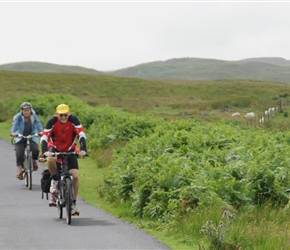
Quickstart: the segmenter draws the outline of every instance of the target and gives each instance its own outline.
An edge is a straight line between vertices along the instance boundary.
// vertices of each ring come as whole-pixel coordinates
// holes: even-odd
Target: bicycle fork
[[[66,204],[66,198],[65,200],[66,194],[66,178],[70,178],[70,179],[73,184],[73,176],[71,175],[69,176],[61,176],[60,180],[59,189],[58,200],[59,204],[63,206],[64,208]]]

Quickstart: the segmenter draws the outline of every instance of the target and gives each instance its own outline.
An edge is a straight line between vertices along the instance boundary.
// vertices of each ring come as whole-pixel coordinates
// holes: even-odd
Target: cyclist
[[[76,139],[78,139],[80,144],[80,153],[77,155],[82,158],[86,153],[86,136],[83,127],[80,122],[78,118],[74,115],[70,113],[69,106],[65,104],[59,104],[56,109],[56,114],[51,117],[48,121],[42,135],[41,140],[42,155],[41,155],[39,160],[42,162],[44,161],[44,156],[47,156],[47,160],[48,168],[52,176],[51,186],[50,189],[50,193],[54,194],[58,192],[58,186],[57,165],[57,157],[52,156],[52,152],[66,152],[75,151],[76,147]],[[68,157],[69,170],[73,177],[74,195],[74,200],[72,206],[72,215],[79,215],[80,211],[77,209],[76,204],[79,186],[78,169],[78,163],[77,156],[74,155]],[[47,151],[48,143],[52,144]]]
[[[48,203],[49,207],[56,207],[56,197],[55,193],[51,193],[50,196],[49,205]],[[80,150],[76,145],[75,152],[78,152],[79,154]],[[48,142],[48,148],[50,148],[52,146],[51,142]]]
[[[43,128],[39,118],[36,114],[34,110],[32,109],[32,105],[28,102],[24,102],[20,105],[21,111],[13,117],[13,120],[10,132],[10,135],[15,138],[13,139],[15,146],[16,157],[17,173],[16,178],[23,180],[22,170],[24,159],[24,152],[26,145],[26,139],[17,137],[18,134],[21,134],[25,136],[31,135],[36,133],[37,130],[40,134],[43,130]],[[33,170],[36,171],[38,170],[38,166],[37,161],[39,155],[38,142],[38,137],[33,137],[30,145],[32,153],[33,163]]]

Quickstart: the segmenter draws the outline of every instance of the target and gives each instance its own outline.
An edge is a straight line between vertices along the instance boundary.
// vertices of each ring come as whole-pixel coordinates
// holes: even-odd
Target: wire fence
[[[243,117],[245,118],[244,124],[247,126],[254,127],[261,126],[265,126],[267,122],[273,118],[277,113],[283,113],[284,111],[284,107],[290,103],[289,99],[284,98],[280,98],[274,106],[272,107],[267,108],[263,111],[257,113],[257,114],[253,112],[250,113],[254,113],[254,116],[247,114]],[[235,116],[236,113],[235,113],[231,116]]]

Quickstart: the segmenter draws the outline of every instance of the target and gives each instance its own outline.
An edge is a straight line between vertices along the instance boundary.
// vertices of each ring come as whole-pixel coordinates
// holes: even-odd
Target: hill
[[[96,71],[98,70],[77,66],[69,66],[53,64],[41,62],[24,62],[12,63],[0,65],[0,70],[11,71],[33,72],[46,73],[64,73],[79,74],[102,75],[108,75],[120,77],[134,78],[153,79],[180,80],[214,80],[237,79],[254,80],[272,82],[277,82],[290,83],[290,61],[283,58],[275,57],[265,57],[261,58],[252,58],[235,61],[229,61],[213,59],[191,58],[177,58],[164,61],[158,61],[140,64],[135,66],[108,72]]]
[[[19,62],[15,63],[12,63],[0,65],[0,70],[11,71],[27,72],[52,73],[64,73],[83,74],[99,75],[104,74],[101,72],[96,70],[78,66],[70,66],[53,64],[49,63],[39,62]]]
[[[280,58],[269,58],[253,58],[235,61],[228,61],[211,59],[191,58],[187,58],[173,59],[142,64],[136,66],[118,70],[110,73],[116,76],[128,77],[145,78],[173,79],[194,80],[208,80],[231,79],[240,79],[257,80],[275,82],[281,82],[290,83],[290,61]]]

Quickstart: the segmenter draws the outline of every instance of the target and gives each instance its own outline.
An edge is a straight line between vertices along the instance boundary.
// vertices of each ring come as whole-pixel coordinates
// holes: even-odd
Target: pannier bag
[[[48,201],[48,194],[50,189],[51,181],[51,175],[48,169],[46,169],[42,171],[41,176],[41,181],[40,179],[41,183],[42,196],[42,200],[45,192],[46,193],[46,197]]]

